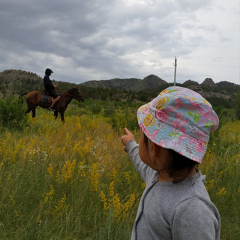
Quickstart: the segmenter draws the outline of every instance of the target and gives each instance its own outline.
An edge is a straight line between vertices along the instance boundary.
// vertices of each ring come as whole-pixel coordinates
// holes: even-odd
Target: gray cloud
[[[239,66],[234,65],[237,60],[239,64],[239,56],[234,55],[234,46],[239,48],[234,32],[225,34],[228,28],[228,24],[240,24],[236,20],[239,13],[236,9],[237,4],[233,2],[227,9],[222,7],[222,3],[227,4],[222,0],[218,1],[214,0],[209,1],[205,0],[194,1],[186,0],[112,0],[84,1],[70,0],[36,1],[24,0],[20,2],[16,0],[0,0],[0,20],[1,24],[0,47],[0,70],[11,69],[20,69],[35,72],[39,75],[43,75],[45,68],[50,66],[54,71],[53,78],[61,81],[82,82],[93,79],[98,80],[119,77],[123,78],[134,77],[142,78],[150,74],[155,74],[167,81],[173,81],[173,67],[174,57],[177,56],[179,63],[177,73],[178,80],[182,82],[191,79],[201,82],[207,77],[212,77],[215,82],[226,80],[239,83]],[[224,60],[225,54],[232,59],[231,67],[227,68]],[[221,14],[229,15],[229,20],[225,19],[225,25],[217,22],[222,18]],[[216,57],[219,61],[216,68],[211,67],[211,63]],[[223,47],[228,47],[229,51],[221,51]],[[201,60],[205,56],[205,61]]]

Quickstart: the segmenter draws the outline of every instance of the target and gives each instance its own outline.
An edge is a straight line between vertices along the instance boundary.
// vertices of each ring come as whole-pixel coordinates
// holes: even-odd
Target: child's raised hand
[[[124,146],[131,140],[134,140],[134,135],[126,128],[124,128],[124,130],[126,134],[121,137],[121,140]]]

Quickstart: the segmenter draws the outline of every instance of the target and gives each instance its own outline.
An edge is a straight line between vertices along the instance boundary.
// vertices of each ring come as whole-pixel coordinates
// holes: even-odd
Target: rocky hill
[[[156,89],[157,91],[164,86],[167,87],[174,84],[172,83],[168,83],[164,80],[154,75],[149,75],[142,80],[133,78],[129,79],[114,79],[110,80],[92,81],[88,81],[79,85],[95,88],[104,88],[102,89],[111,88],[123,90],[139,92],[142,91],[152,90]],[[240,89],[240,85],[235,84],[230,82],[223,82],[215,83],[211,78],[207,78],[200,84],[192,80],[188,80],[182,84],[177,84],[177,85],[189,88],[199,93],[206,98],[216,98],[229,100],[233,99],[235,95]]]
[[[154,75],[149,75],[142,80],[142,79],[131,78],[127,79],[120,79],[118,78],[110,80],[90,81],[88,81],[80,85],[82,85],[87,87],[102,88],[111,88],[128,91],[133,91],[137,92],[142,91],[148,89],[153,89],[160,86],[164,85],[169,83]]]
[[[155,75],[150,75],[142,79],[133,78],[123,79],[115,78],[117,79],[94,81],[88,81],[78,85],[80,88],[87,92],[87,96],[94,97],[93,94],[104,94],[103,92],[113,95],[115,94],[111,89],[124,92],[131,94],[131,98],[137,98],[140,94],[143,99],[147,99],[155,95],[165,88],[173,85],[173,83],[169,83]],[[25,92],[37,90],[39,91],[43,90],[43,85],[42,78],[35,73],[18,70],[6,70],[0,73],[0,97],[12,94],[19,94]],[[189,88],[198,92],[206,98],[213,100],[219,99],[222,103],[227,102],[232,103],[238,90],[240,92],[240,86],[233,83],[224,81],[224,82],[215,83],[211,78],[207,78],[200,84],[192,80],[188,80],[182,84],[177,84],[177,85]],[[72,83],[55,81],[56,85],[65,91],[73,87],[77,86],[77,84]],[[148,94],[148,98],[145,98]]]
[[[38,76],[35,73],[18,70],[6,70],[0,73],[0,97],[6,95],[15,94],[19,94],[24,91],[26,92],[30,91],[39,90],[42,88],[42,78]]]
[[[173,85],[173,83],[168,83],[164,80],[154,75],[150,75],[142,79],[131,78],[129,79],[117,79],[105,80],[95,81],[97,80],[88,81],[84,83],[80,84],[80,85],[89,87],[98,88],[112,88],[130,91],[134,91],[137,92],[149,89],[154,89],[160,86],[165,85]],[[181,85],[185,87],[193,88],[197,90],[203,90],[210,91],[208,90],[220,91],[224,89],[225,88],[231,88],[236,87],[236,89],[240,89],[240,85],[225,81],[217,83],[213,83],[215,82],[210,78],[206,78],[201,84],[192,80],[188,80],[182,84],[178,84],[176,85]]]
[[[37,91],[41,91],[44,89],[43,84],[43,78],[34,73],[20,70],[6,70],[2,72],[0,72],[0,97],[7,96],[13,94],[20,94],[24,92]],[[70,83],[66,83],[58,82],[58,86],[64,86],[63,90],[64,89],[68,90],[69,89],[76,86],[76,84]],[[53,82],[57,82],[55,81],[53,80]]]
[[[203,81],[202,85],[205,86],[206,86],[210,88],[214,88],[215,86],[215,85],[214,81],[210,78],[207,78]]]

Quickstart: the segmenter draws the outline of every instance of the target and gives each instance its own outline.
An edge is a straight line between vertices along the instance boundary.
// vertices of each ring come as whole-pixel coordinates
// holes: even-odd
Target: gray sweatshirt
[[[214,204],[212,203],[204,185],[205,176],[202,175],[200,171],[196,174],[178,183],[166,182],[158,182],[158,172],[157,172],[142,162],[139,156],[138,144],[133,140],[126,144],[125,149],[129,156],[134,166],[139,173],[146,184],[146,187],[141,198],[138,209],[132,233],[131,240],[220,240],[220,216],[218,211]]]

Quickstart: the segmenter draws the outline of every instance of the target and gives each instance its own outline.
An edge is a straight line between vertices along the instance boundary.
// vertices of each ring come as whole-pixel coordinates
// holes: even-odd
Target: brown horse
[[[85,100],[84,99],[78,87],[77,87],[67,91],[60,95],[60,99],[58,101],[54,106],[55,110],[54,115],[56,120],[59,112],[60,113],[62,122],[64,122],[64,113],[67,108],[68,104],[73,100],[71,99],[75,99],[80,102]],[[48,95],[47,97],[47,101],[43,101],[43,92],[35,91],[31,91],[33,92],[25,93],[21,94],[20,97],[26,95],[26,100],[28,107],[26,113],[28,113],[32,111],[32,117],[34,118],[36,115],[36,107],[39,106],[43,108],[47,108],[50,107],[52,101],[52,97]],[[44,98],[46,98],[46,93],[44,93]]]

